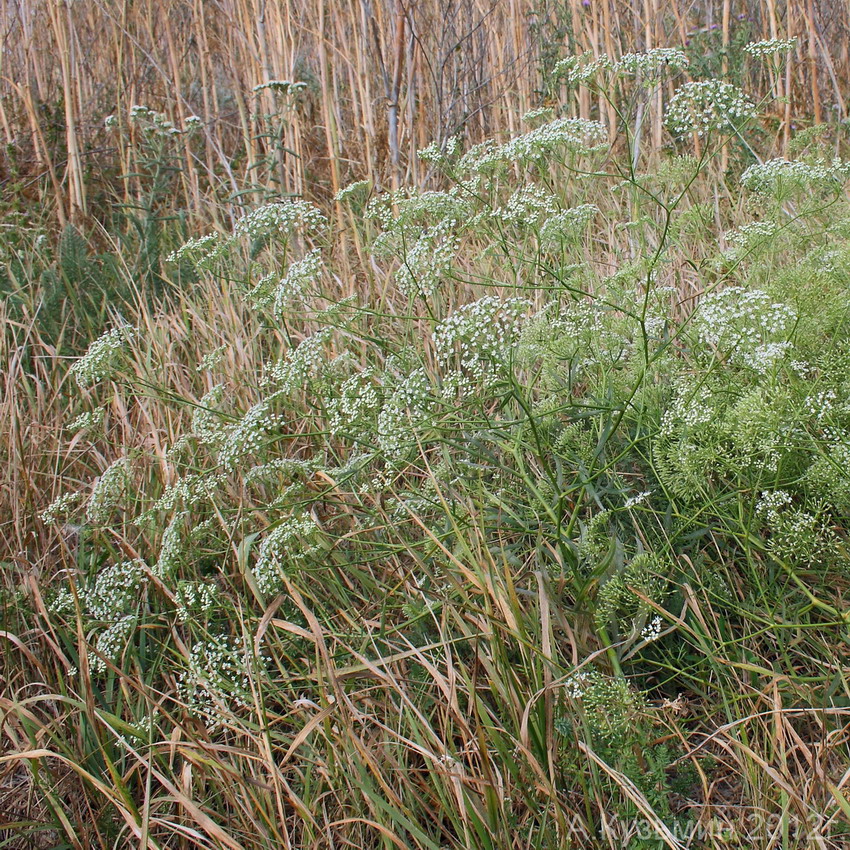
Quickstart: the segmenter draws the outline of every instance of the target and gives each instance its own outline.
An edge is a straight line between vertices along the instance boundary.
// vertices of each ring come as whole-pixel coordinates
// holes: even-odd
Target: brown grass
[[[844,0],[791,0],[781,8],[772,0],[619,4],[614,2],[557,4],[544,0],[380,0],[376,2],[265,0],[140,0],[134,3],[1,0],[3,65],[0,69],[0,129],[8,146],[4,159],[11,176],[23,176],[27,191],[50,199],[56,219],[80,221],[93,212],[92,182],[133,171],[134,147],[103,131],[103,119],[113,113],[123,125],[130,107],[139,103],[166,113],[178,126],[192,113],[204,119],[204,141],[200,154],[186,146],[185,207],[202,213],[202,197],[223,180],[233,188],[251,182],[274,191],[324,198],[351,179],[365,177],[391,186],[423,179],[413,152],[432,140],[463,132],[469,142],[516,129],[517,117],[545,98],[543,70],[553,57],[575,52],[612,53],[693,42],[699,56],[715,52],[716,71],[729,69],[723,50],[745,27],[751,38],[797,36],[797,51],[779,75],[744,68],[753,94],[787,96],[787,103],[776,102],[774,117],[778,143],[787,144],[792,122],[810,114],[816,123],[830,117],[845,118],[850,77],[848,13]],[[272,78],[308,82],[308,93],[285,119],[278,142],[272,143],[265,115],[276,111],[272,94],[252,95],[252,88]],[[647,139],[659,147],[664,94],[660,90],[649,105]],[[571,108],[585,117],[596,111],[614,121],[613,105],[592,102],[588,91],[580,90]],[[134,179],[126,180],[126,198],[134,194]]]

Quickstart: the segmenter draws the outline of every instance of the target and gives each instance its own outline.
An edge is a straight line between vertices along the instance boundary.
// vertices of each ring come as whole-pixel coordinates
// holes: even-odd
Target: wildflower
[[[282,586],[281,576],[290,566],[303,562],[313,556],[317,549],[315,538],[319,528],[308,515],[292,516],[282,521],[265,536],[260,546],[257,563],[254,572],[258,587],[262,593],[270,595],[277,592]]]
[[[534,124],[541,121],[546,122],[553,120],[554,116],[554,111],[552,107],[544,106],[527,111],[521,118],[523,123]]]
[[[541,241],[550,245],[557,245],[563,238],[581,232],[599,212],[599,208],[594,204],[587,203],[576,207],[563,210],[547,218],[541,228]]]
[[[628,736],[638,716],[645,708],[645,700],[632,689],[624,678],[604,675],[595,669],[577,671],[568,678],[565,685],[566,692],[571,699],[581,701],[588,724],[593,733],[606,742],[610,743]]]
[[[792,51],[797,47],[798,40],[795,36],[791,38],[785,39],[774,38],[755,42],[751,42],[744,46],[744,52],[756,58],[763,58],[783,53],[788,53]]]
[[[416,228],[431,228],[443,224],[445,229],[458,225],[469,217],[472,211],[469,199],[462,196],[456,186],[450,191],[415,191],[401,190],[376,196],[368,202],[365,212],[367,217],[377,221],[383,229],[391,232],[394,236],[409,239],[416,236]]]
[[[253,93],[258,94],[266,90],[285,95],[295,95],[301,92],[307,88],[307,84],[302,81],[293,82],[286,80],[269,80],[263,83],[255,85],[252,89]]]
[[[356,197],[366,194],[371,187],[371,181],[367,180],[360,180],[352,183],[337,192],[334,197],[334,201],[342,203],[349,202]]]
[[[743,364],[762,374],[767,374],[779,361],[784,360],[793,347],[791,342],[770,342],[755,347],[750,351],[743,351],[739,353],[739,361]]]
[[[378,387],[375,383],[373,369],[368,369],[363,372],[348,378],[329,401],[328,406],[330,415],[329,424],[331,431],[335,433],[353,433],[359,427],[369,427],[381,404],[381,398]]]
[[[283,415],[275,411],[274,406],[282,393],[276,392],[253,405],[238,422],[228,427],[221,438],[219,452],[219,460],[226,470],[233,470],[238,462],[247,456],[258,452],[281,426],[284,421]]]
[[[486,144],[474,147],[462,157],[459,163],[459,170],[485,172],[511,164],[523,164],[546,159],[563,150],[584,154],[595,152],[607,143],[607,130],[600,122],[579,118],[559,118],[514,138],[502,145]]]
[[[324,347],[332,334],[333,328],[323,328],[303,340],[294,348],[289,351],[284,359],[278,362],[267,366],[265,371],[264,384],[275,383],[282,393],[290,393],[302,387],[309,377],[318,367],[325,357]]]
[[[662,625],[662,620],[660,616],[656,616],[645,626],[641,632],[641,638],[648,643],[651,643],[659,639],[661,635]]]
[[[95,525],[102,525],[108,521],[112,512],[119,506],[129,487],[131,467],[129,458],[124,457],[116,460],[105,469],[95,484],[88,500],[86,515],[88,521]]]
[[[598,58],[590,59],[588,53],[580,56],[571,56],[559,61],[553,69],[553,76],[563,78],[572,85],[589,82],[602,72],[611,70],[614,64],[606,54],[601,54]]]
[[[428,378],[425,370],[420,368],[413,371],[397,384],[378,413],[376,424],[378,445],[385,454],[392,458],[400,456],[410,446],[416,444],[416,428],[427,420],[433,401]]]
[[[796,312],[789,305],[772,301],[768,294],[760,290],[746,290],[741,287],[729,287],[706,297],[700,305],[698,314],[693,324],[701,342],[712,350],[731,355],[733,359],[751,365],[784,356],[789,346],[766,346],[765,343],[786,343],[780,338],[790,332],[796,320]]]
[[[183,530],[188,516],[188,512],[178,512],[171,519],[163,532],[158,559],[153,569],[154,574],[162,578],[176,571],[179,564],[183,548],[182,542],[183,538]]]
[[[88,657],[89,669],[94,673],[104,673],[107,669],[107,661],[116,662],[126,646],[129,637],[136,625],[136,617],[132,615],[125,615],[112,624],[99,634],[95,643],[96,652],[89,652]]]
[[[275,275],[270,275],[260,281],[251,293],[252,300],[259,307],[270,307],[275,316],[282,317],[288,307],[295,301],[303,296],[308,286],[318,278],[322,269],[321,249],[315,249],[302,259],[292,262],[285,274],[273,287],[268,284]]]
[[[768,534],[767,547],[776,557],[794,563],[818,563],[833,553],[837,544],[836,536],[821,508],[811,512],[796,506],[790,493],[784,490],[762,492],[756,511],[764,520]]]
[[[829,188],[840,189],[850,177],[850,163],[835,158],[829,163],[822,161],[808,163],[777,158],[760,164],[754,164],[746,169],[740,179],[741,185],[748,190],[762,194],[792,189],[810,191],[814,188]]]
[[[488,296],[460,308],[436,327],[433,333],[433,341],[437,356],[441,362],[446,363],[453,357],[457,357],[461,365],[474,371],[479,370],[483,360],[500,363],[507,362],[509,351],[517,345],[521,328],[529,305],[525,299],[515,298],[503,301],[494,296]]]
[[[135,338],[137,330],[128,325],[122,325],[107,332],[90,344],[86,354],[75,362],[70,370],[81,388],[89,387],[111,376],[122,352],[124,352],[131,341]]]
[[[80,432],[94,429],[98,427],[103,423],[105,415],[105,408],[98,408],[93,411],[84,412],[67,424],[69,430]]]
[[[205,268],[211,268],[217,260],[223,256],[229,244],[220,233],[211,233],[200,237],[190,239],[166,257],[166,262],[173,263],[188,262],[197,270]]]
[[[394,275],[400,291],[409,298],[419,295],[426,298],[432,295],[441,281],[449,272],[459,245],[459,239],[454,232],[457,222],[448,218],[429,230],[424,230],[404,257],[402,264]]]
[[[437,164],[446,162],[454,158],[458,153],[460,149],[460,139],[457,135],[448,138],[441,144],[435,141],[424,148],[417,151],[417,156],[421,161]]]
[[[695,131],[699,137],[708,135],[711,131],[721,131],[738,125],[755,117],[755,107],[742,91],[731,84],[716,80],[698,82],[689,82],[677,89],[669,104],[665,119],[668,126],[675,135],[684,135]]]
[[[645,502],[651,495],[651,491],[645,491],[630,497],[625,501],[624,506],[627,509],[637,506]]]
[[[165,137],[179,136],[182,132],[171,122],[165,114],[157,112],[143,105],[134,105],[130,110],[130,122],[141,125],[144,133],[151,135]]]
[[[197,614],[207,614],[219,605],[219,597],[217,588],[212,584],[205,582],[179,581],[175,594],[175,600],[178,619],[184,623],[189,623]]]
[[[230,711],[246,708],[252,704],[251,681],[254,676],[264,676],[269,660],[267,654],[261,653],[255,657],[246,641],[233,639],[227,636],[215,636],[207,640],[197,643],[191,648],[186,668],[179,676],[177,684],[178,696],[189,711],[200,719],[210,731],[221,727]]]
[[[681,50],[677,48],[654,48],[642,53],[626,53],[614,65],[614,70],[625,75],[635,76],[639,75],[645,78],[655,77],[665,70],[673,72],[682,71],[688,66],[689,62],[687,55]]]
[[[106,567],[99,572],[93,584],[82,592],[81,596],[86,612],[96,619],[103,621],[109,621],[135,611],[139,603],[139,594],[148,582],[144,562],[137,559]]]
[[[527,227],[536,227],[556,215],[558,211],[558,202],[554,195],[535,185],[530,185],[522,187],[513,193],[504,206],[491,210],[490,217],[497,219],[506,224]]]
[[[196,372],[208,371],[214,369],[223,359],[224,355],[228,348],[226,344],[217,347],[204,355],[196,367]]]
[[[725,236],[725,240],[740,250],[735,255],[765,243],[776,234],[779,228],[775,223],[763,221],[746,224],[727,232]]]
[[[316,206],[304,200],[295,200],[286,202],[272,203],[251,211],[237,221],[234,231],[234,238],[246,237],[252,240],[274,234],[285,239],[298,230],[322,233],[327,225],[327,219]]]
[[[62,495],[56,499],[39,515],[42,522],[46,525],[53,525],[57,523],[60,518],[66,515],[77,505],[82,501],[84,497],[82,493],[76,492],[71,492]]]

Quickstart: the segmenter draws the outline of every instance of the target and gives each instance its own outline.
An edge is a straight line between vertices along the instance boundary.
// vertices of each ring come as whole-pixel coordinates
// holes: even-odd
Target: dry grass
[[[197,216],[209,218],[213,194],[252,185],[259,190],[325,199],[350,180],[366,177],[382,185],[419,184],[426,176],[413,153],[429,142],[461,132],[469,142],[516,130],[518,116],[559,93],[547,88],[547,73],[556,58],[574,52],[618,54],[660,46],[689,44],[710,75],[735,72],[758,98],[771,92],[779,98],[768,120],[781,148],[787,144],[792,125],[847,117],[848,16],[842,0],[794,0],[780,7],[772,0],[667,5],[650,0],[628,6],[611,2],[555,4],[544,0],[442,0],[406,4],[400,0],[340,3],[244,0],[115,3],[2,0],[3,63],[0,78],[0,129],[6,140],[5,176],[22,194],[49,199],[58,222],[100,217],[102,185],[114,189],[114,174],[137,172],[138,145],[134,133],[104,132],[103,120],[113,114],[123,130],[130,107],[140,103],[164,112],[180,128],[191,114],[203,120],[203,145],[183,148],[182,203]],[[728,50],[743,40],[797,36],[797,51],[783,67],[771,72],[729,62]],[[303,80],[308,87],[295,108],[284,108],[270,91],[252,94],[253,87],[272,79]],[[571,109],[585,117],[598,112],[614,125],[616,101],[606,105],[582,89],[572,100]],[[657,149],[662,140],[661,117],[667,92],[659,91],[647,108],[647,137]],[[138,202],[143,190],[132,176],[123,183],[123,201]]]

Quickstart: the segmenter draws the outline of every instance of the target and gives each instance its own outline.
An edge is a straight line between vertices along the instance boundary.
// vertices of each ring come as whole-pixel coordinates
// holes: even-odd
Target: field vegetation
[[[425,849],[850,847],[848,616],[850,483],[850,168],[839,75],[829,98],[820,91],[814,59],[804,96],[795,60],[818,32],[810,5],[798,36],[780,37],[772,4],[766,40],[725,7],[718,54],[675,47],[614,50],[611,21],[574,53],[541,39],[534,69],[495,107],[417,123],[409,116],[438,102],[412,96],[413,66],[403,52],[352,50],[348,62],[381,61],[389,90],[385,137],[362,123],[363,159],[341,156],[335,100],[304,73],[260,80],[234,96],[243,123],[233,135],[185,110],[139,105],[119,63],[120,108],[102,117],[115,171],[87,172],[72,150],[85,133],[65,95],[64,175],[34,111],[30,143],[6,150],[17,184],[5,216],[0,273],[3,379],[0,401],[0,682],[0,848],[408,848]],[[54,37],[77,33],[69,6],[49,6]],[[24,173],[39,162],[42,214],[27,204]],[[344,62],[337,51],[319,58],[321,87]],[[351,69],[352,90],[376,78],[367,67]],[[405,51],[412,20],[401,14],[394,29]],[[127,36],[114,50],[142,49]]]

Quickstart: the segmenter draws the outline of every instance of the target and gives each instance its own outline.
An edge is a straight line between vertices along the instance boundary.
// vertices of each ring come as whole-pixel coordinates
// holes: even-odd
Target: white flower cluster
[[[232,711],[249,707],[252,703],[251,686],[252,674],[264,676],[269,659],[262,654],[255,659],[245,641],[232,639],[226,636],[217,636],[194,645],[190,651],[187,667],[178,678],[178,698],[183,701],[190,712],[200,718],[211,732],[220,727]]]
[[[112,375],[121,355],[136,336],[137,330],[127,324],[110,330],[91,343],[86,353],[74,363],[70,370],[80,388],[86,388],[98,383]]]
[[[701,138],[714,131],[721,131],[731,127],[735,127],[755,117],[756,113],[754,105],[744,93],[734,85],[717,80],[689,82],[678,88],[669,103],[665,120],[670,130],[676,135],[685,135],[694,131]]]
[[[826,557],[834,550],[836,542],[835,534],[829,526],[824,516],[806,511],[794,505],[792,496],[785,490],[763,492],[757,506],[757,511],[764,519],[768,531],[767,547],[776,557],[794,563],[812,564],[820,561]]]
[[[406,253],[400,266],[394,276],[401,293],[410,298],[417,296],[427,298],[435,292],[441,281],[450,271],[459,246],[459,237],[454,233],[457,223],[454,219],[445,219],[432,228],[422,231],[415,243]]]
[[[585,154],[597,151],[607,144],[607,130],[600,122],[579,118],[559,118],[512,139],[503,145],[483,144],[470,149],[460,160],[459,167],[460,171],[487,172],[513,164],[520,165],[553,157],[560,151],[567,150],[576,153]]]
[[[184,624],[189,623],[195,616],[208,613],[220,605],[219,595],[217,587],[211,583],[199,581],[179,581],[176,588],[175,597],[176,610],[178,618]]]
[[[121,502],[126,494],[130,483],[131,465],[129,458],[124,457],[113,461],[103,472],[93,487],[86,506],[86,516],[88,521],[94,525],[102,525],[108,522],[113,511],[121,506]]]
[[[103,423],[105,415],[105,408],[97,408],[96,410],[83,413],[67,424],[68,429],[74,431],[79,432],[91,430],[97,428]]]
[[[753,354],[758,361],[765,361],[773,357],[784,356],[786,348],[774,346],[765,349],[765,343],[786,342],[780,338],[790,332],[796,320],[796,313],[789,305],[773,301],[768,294],[760,290],[748,290],[741,287],[733,286],[707,296],[699,306],[694,326],[700,341],[714,350],[731,357],[733,361],[747,362],[746,355]]]
[[[365,196],[371,188],[371,181],[367,180],[360,180],[351,183],[338,191],[335,195],[333,201],[341,203],[347,203],[360,196]]]
[[[49,504],[39,516],[42,522],[46,525],[54,525],[62,518],[67,516],[84,498],[83,494],[78,492],[70,492],[62,495]]]
[[[276,363],[267,365],[265,371],[264,384],[274,383],[282,394],[290,393],[302,387],[310,376],[314,373],[325,359],[325,345],[331,337],[333,332],[333,328],[324,328],[303,339],[295,348],[290,350],[284,359]]]
[[[347,379],[341,386],[333,398],[328,400],[329,426],[332,433],[356,433],[359,428],[368,427],[381,408],[381,390],[375,382],[375,370],[370,368]]]
[[[782,53],[787,53],[793,51],[796,47],[799,40],[795,37],[785,39],[774,38],[750,43],[744,46],[744,52],[756,58],[763,58]]]
[[[657,76],[663,71],[668,70],[672,72],[682,71],[690,65],[687,55],[681,50],[677,48],[654,48],[645,52],[624,54],[614,65],[615,71],[626,75],[648,78]]]
[[[576,700],[580,699],[594,680],[593,671],[587,671],[581,670],[573,673],[566,679],[564,685],[567,695],[572,699]]]
[[[830,416],[834,409],[838,396],[837,392],[832,387],[807,396],[804,402],[804,408],[808,415],[814,418],[817,422],[821,422]]]
[[[646,625],[641,632],[641,638],[645,641],[649,643],[655,642],[660,638],[662,629],[663,622],[660,616],[656,616],[648,623]]]
[[[163,532],[158,559],[152,571],[156,575],[162,578],[174,573],[179,566],[183,550],[183,534],[188,516],[188,512],[177,512],[171,519]]]
[[[291,200],[293,201],[271,203],[249,212],[237,221],[234,230],[234,239],[247,238],[253,240],[273,234],[284,238],[299,230],[317,233],[322,233],[327,225],[327,217],[314,205],[304,200]]]
[[[536,185],[526,185],[515,191],[503,206],[498,207],[491,211],[490,217],[512,226],[536,228],[557,214],[559,207],[557,199],[553,194]]]
[[[129,115],[132,122],[142,125],[143,132],[152,135],[157,135],[165,137],[181,136],[181,131],[171,122],[165,114],[157,112],[143,105],[135,105],[131,107]]]
[[[230,243],[219,233],[211,233],[199,237],[191,238],[181,246],[169,254],[166,258],[166,262],[173,263],[188,262],[197,270],[204,268],[211,268],[225,253]]]
[[[136,611],[140,601],[140,594],[148,582],[144,563],[137,559],[106,567],[99,572],[93,584],[79,592],[79,596],[82,607],[92,618],[102,621],[113,621]]]
[[[222,431],[220,420],[221,414],[217,408],[223,397],[225,388],[224,384],[217,384],[204,394],[192,410],[191,434],[202,443],[215,443],[222,437]]]
[[[313,459],[306,460],[295,458],[277,458],[266,463],[251,468],[244,474],[244,480],[247,485],[266,483],[272,480],[276,483],[281,476],[293,479],[301,479],[306,478],[313,474],[320,465],[320,461]]]
[[[621,677],[607,676],[594,669],[576,671],[565,681],[565,691],[571,699],[581,701],[585,711],[586,718],[593,732],[604,740],[610,742],[628,735],[645,704],[640,695],[631,689],[626,679]]]
[[[569,84],[576,85],[588,82],[603,74],[612,73],[616,75],[638,77],[649,79],[660,76],[664,71],[678,72],[684,70],[690,64],[687,55],[679,48],[653,48],[643,52],[627,53],[622,55],[619,60],[614,61],[605,53],[594,59],[588,54],[567,57],[556,64],[553,70],[553,76],[564,78]]]
[[[218,491],[226,476],[222,473],[208,473],[184,475],[176,482],[166,487],[147,512],[138,518],[138,522],[144,522],[152,518],[158,511],[173,511],[180,504],[186,509],[196,506],[203,501],[211,499]]]
[[[845,514],[850,514],[850,443],[846,442],[846,435],[839,434],[835,435],[838,439],[829,442],[824,448],[824,453],[808,469],[805,476],[807,484],[823,499]]]
[[[681,380],[677,387],[671,404],[663,414],[659,431],[660,436],[670,436],[678,432],[698,429],[704,426],[717,424],[717,416],[711,387],[705,383],[693,383],[688,380]]]
[[[597,58],[592,58],[589,52],[578,56],[569,56],[559,61],[552,70],[553,77],[565,79],[571,85],[589,82],[602,72],[610,71],[613,67],[613,63],[607,54],[602,54]]]
[[[523,114],[521,118],[521,122],[528,124],[536,124],[539,122],[551,122],[554,118],[555,113],[553,108],[548,106],[544,106],[532,109]]]
[[[321,249],[314,249],[303,258],[292,262],[283,277],[277,280],[276,284],[270,285],[277,275],[272,274],[263,278],[251,292],[251,299],[257,307],[270,307],[273,314],[278,318],[282,318],[290,306],[305,295],[307,288],[318,279],[322,271],[323,265]]]
[[[117,662],[125,648],[136,624],[136,615],[130,614],[121,617],[99,634],[95,642],[96,652],[88,652],[88,659],[89,668],[92,673],[104,673],[107,669],[107,660]]]
[[[582,231],[599,212],[599,208],[595,204],[587,203],[576,207],[563,210],[548,218],[544,223],[541,230],[541,240],[546,244],[552,246],[559,246],[562,239]]]
[[[284,421],[283,414],[276,412],[273,407],[283,393],[276,392],[253,405],[238,422],[227,427],[218,454],[219,461],[226,470],[232,471],[241,460],[247,456],[258,453],[280,428]]]
[[[850,163],[836,158],[831,162],[822,161],[809,163],[778,158],[763,163],[751,165],[742,174],[740,182],[748,190],[759,193],[770,193],[782,190],[796,189],[810,192],[813,188],[829,188],[840,189],[850,178]]]
[[[651,495],[651,491],[645,491],[627,498],[624,503],[624,508],[629,509],[644,503]]]
[[[416,428],[427,419],[433,402],[431,387],[426,371],[421,368],[415,370],[408,375],[396,386],[379,412],[377,419],[377,441],[381,450],[391,458],[398,457],[416,441]]]
[[[278,592],[282,586],[281,576],[294,565],[302,563],[316,553],[318,548],[314,540],[320,529],[309,515],[304,515],[288,517],[273,528],[265,537],[260,546],[254,574],[258,587],[263,594],[271,595]]]
[[[778,232],[779,228],[776,223],[768,221],[759,221],[746,224],[725,233],[725,239],[733,247],[725,253],[725,257],[730,260],[738,260],[768,244],[773,236]]]
[[[577,379],[579,375],[606,360],[619,359],[630,343],[616,328],[608,325],[604,311],[594,303],[586,300],[572,300],[564,304],[551,303],[535,314],[524,324],[518,352],[522,359],[528,361],[540,361],[547,373],[557,376],[568,370],[572,373],[573,379]]]
[[[789,353],[793,350],[792,342],[769,342],[757,346],[750,351],[742,350],[738,353],[739,361],[744,365],[762,374],[767,374],[777,363],[786,359]]]
[[[507,361],[511,350],[517,344],[529,306],[528,300],[518,298],[502,300],[495,296],[487,296],[457,310],[434,329],[432,338],[438,359],[445,365],[457,358],[460,365],[474,371],[480,371],[483,360],[500,363]]]
[[[408,238],[411,234],[411,228],[433,226],[448,219],[457,223],[466,220],[472,212],[470,201],[462,195],[457,186],[448,192],[438,191],[414,191],[407,189],[401,189],[373,197],[367,205],[365,212],[367,217],[378,222],[383,229]]]
[[[224,344],[206,353],[195,368],[196,372],[211,371],[222,361],[229,346]]]
[[[460,152],[460,138],[457,136],[453,136],[446,139],[442,145],[436,141],[432,142],[424,148],[417,151],[417,156],[421,161],[439,164],[453,159]]]

